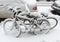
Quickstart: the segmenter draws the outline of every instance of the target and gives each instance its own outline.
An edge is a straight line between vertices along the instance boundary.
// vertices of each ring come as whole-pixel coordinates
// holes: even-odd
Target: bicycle
[[[34,34],[43,33],[45,34],[48,33],[50,30],[53,29],[54,27],[56,27],[57,24],[58,24],[58,22],[56,18],[53,18],[53,17],[48,17],[48,16],[46,16],[43,14],[42,17],[39,16],[30,15],[31,14],[31,12],[27,12],[27,14],[24,14],[22,16],[26,16],[26,17],[21,17],[21,16],[19,16],[19,14],[22,14],[22,11],[20,10],[18,12],[14,12],[15,10],[13,12],[14,12],[13,18],[7,19],[4,21],[3,28],[4,29],[5,33],[10,34],[11,33],[14,34],[16,37],[19,37],[21,35],[21,33],[25,33],[28,32],[28,33],[30,32]],[[54,26],[50,26],[50,22],[48,21],[48,19],[52,19],[56,21],[56,24]],[[11,26],[7,28],[7,25],[6,25],[8,22],[10,23],[10,22],[14,22],[12,24],[7,24],[12,26]],[[10,10],[13,10],[13,9],[10,9]],[[19,7],[18,9],[20,9]],[[22,27],[24,27],[23,29]],[[15,33],[14,31],[16,31]],[[24,30],[21,30],[24,29]],[[26,17],[28,17],[26,18]],[[27,23],[27,22],[29,22]],[[28,25],[28,27],[27,26]],[[10,29],[8,30],[8,29]],[[28,9],[29,10],[29,9]],[[27,22],[26,22],[27,21]]]
[[[14,30],[14,28],[17,29],[18,33],[14,36],[19,37],[22,32],[22,28],[21,27],[23,25],[25,27],[25,31],[24,32],[28,31],[27,32],[32,32],[33,34],[38,34],[36,33],[36,30],[39,30],[40,32],[47,33],[49,31],[50,25],[49,21],[46,19],[45,18],[38,18],[38,17],[35,17],[33,16],[33,17],[31,17],[31,19],[29,20],[28,19],[25,19],[17,16],[17,14],[14,19],[7,19],[4,21],[3,28],[4,28],[4,30],[6,33],[8,33]],[[8,31],[6,26],[7,26],[6,24],[9,22],[10,23],[10,22],[13,22],[12,25],[10,24],[12,26],[8,27],[9,30]],[[26,25],[29,25],[30,28],[26,27]],[[43,24],[46,25],[45,27],[42,27],[43,26]],[[16,22],[20,21],[20,24]],[[29,23],[25,23],[27,20]],[[42,28],[40,28],[40,25]],[[45,30],[46,32],[43,32]],[[19,20],[17,21],[17,20]],[[42,21],[44,21],[42,22]],[[19,26],[21,26],[19,27]],[[32,18],[33,18],[33,19]],[[21,20],[20,20],[21,19]],[[8,24],[9,25],[9,24]],[[48,25],[48,26],[47,25]],[[16,32],[15,33],[16,33]]]

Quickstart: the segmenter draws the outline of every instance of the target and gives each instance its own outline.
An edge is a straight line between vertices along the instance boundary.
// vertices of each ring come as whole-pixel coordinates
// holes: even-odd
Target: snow
[[[47,34],[40,34],[36,35],[28,34],[23,34],[18,38],[12,37],[14,36],[7,35],[4,33],[3,26],[2,27],[3,22],[1,22],[0,27],[0,42],[60,42],[60,16],[51,14],[50,9],[52,7],[46,6],[48,7],[43,6],[39,7],[38,5],[38,8],[39,12],[44,12],[49,14],[47,15],[54,17],[58,19],[58,25],[52,30]]]

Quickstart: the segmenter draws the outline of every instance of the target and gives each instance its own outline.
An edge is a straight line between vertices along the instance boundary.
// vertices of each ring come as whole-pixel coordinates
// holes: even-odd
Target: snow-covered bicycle
[[[12,10],[14,14],[13,17],[13,18],[6,19],[3,24],[3,28],[5,32],[5,33],[9,34],[13,34],[14,36],[18,37],[22,34],[20,33],[24,33],[28,32],[29,33],[30,32],[34,34],[44,33],[48,33],[49,31],[50,30],[54,28],[54,26],[55,28],[58,23],[57,19],[53,17],[49,17],[46,15],[42,14],[42,17],[38,16],[33,12],[28,12],[26,13],[27,12],[22,12],[19,7],[15,9],[18,9],[17,13],[14,9],[10,8],[11,12]],[[55,24],[53,25],[49,25],[51,24],[49,20],[52,20],[50,19],[54,20]],[[27,10],[29,11],[29,9]],[[34,14],[33,15],[33,13],[34,13]],[[31,14],[32,14],[32,15],[31,16]]]
[[[8,33],[9,34],[9,33],[13,33],[16,37],[19,37],[20,35],[23,32],[25,33],[25,32],[30,32],[34,34],[37,34],[37,33],[47,33],[49,31],[50,25],[49,21],[46,19],[45,18],[38,18],[38,17],[35,17],[33,16],[33,17],[31,17],[29,20],[28,18],[24,18],[17,16],[14,19],[11,19],[11,18],[10,19],[7,19],[4,21],[3,28],[4,28],[5,33]],[[12,31],[14,31],[14,33]],[[16,31],[16,32],[15,32]],[[39,31],[39,32],[38,32]],[[14,33],[15,33],[15,34]]]

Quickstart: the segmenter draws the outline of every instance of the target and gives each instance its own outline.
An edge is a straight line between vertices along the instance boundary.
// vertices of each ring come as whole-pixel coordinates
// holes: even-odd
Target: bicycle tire
[[[56,18],[52,17],[47,17],[47,19],[52,19],[56,21],[56,23],[52,28],[51,26],[50,30],[55,28],[57,26],[58,22],[58,20]]]
[[[3,24],[3,26],[4,32],[8,34],[7,30],[6,32],[5,24],[10,21],[11,22],[14,20],[10,18],[9,18],[5,20]],[[21,29],[19,27],[19,32],[17,36],[16,34],[17,39],[21,34]]]
[[[44,30],[39,32],[42,33],[43,32],[44,34],[48,33],[50,28],[50,24],[48,20],[43,18],[40,19],[36,20],[38,21],[42,21],[40,20],[45,21],[46,21],[48,26],[49,26],[48,29],[41,29],[39,30]],[[46,30],[48,30],[44,33],[43,31]],[[36,35],[35,31],[34,32]]]

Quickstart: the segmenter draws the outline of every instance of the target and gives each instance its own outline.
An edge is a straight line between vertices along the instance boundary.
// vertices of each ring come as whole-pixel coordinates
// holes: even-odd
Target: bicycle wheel
[[[39,28],[37,31],[35,28],[35,32],[34,30],[35,34],[39,33],[37,34],[41,33],[39,34],[44,34],[48,33],[50,28],[50,24],[48,20],[46,19],[38,19],[37,22],[38,26],[37,24],[37,28]],[[36,32],[39,31],[40,31],[41,32]],[[40,29],[41,30],[39,30],[39,29]]]
[[[18,25],[17,22],[16,22],[12,19],[6,19],[3,24],[3,28],[5,33],[8,34],[12,35],[13,36],[19,37],[21,33],[21,30]]]
[[[50,30],[56,27],[58,23],[58,20],[56,18],[52,17],[47,17],[48,21],[49,21],[51,26]]]

